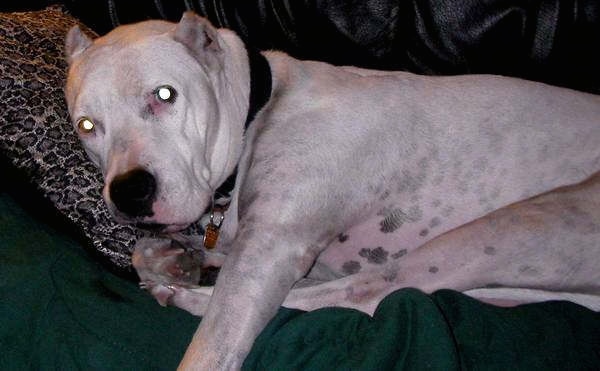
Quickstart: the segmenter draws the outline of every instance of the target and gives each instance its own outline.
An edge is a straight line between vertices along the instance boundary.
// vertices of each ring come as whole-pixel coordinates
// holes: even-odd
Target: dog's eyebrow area
[[[145,95],[145,104],[140,113],[140,117],[145,120],[154,118],[167,110],[175,101],[177,97],[177,92],[171,85],[160,85]]]

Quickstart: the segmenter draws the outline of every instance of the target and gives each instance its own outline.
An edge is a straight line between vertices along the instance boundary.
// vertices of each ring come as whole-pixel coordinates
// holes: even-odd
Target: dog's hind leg
[[[414,287],[429,293],[444,288],[464,291],[483,288],[488,289],[470,291],[476,298],[496,304],[513,305],[528,302],[565,298],[586,305],[595,297],[594,303],[600,303],[600,252],[599,248],[600,228],[600,173],[581,183],[562,188],[500,209],[470,223],[448,232],[418,248],[381,266],[360,272],[332,281],[293,289],[285,300],[284,306],[306,310],[311,310],[327,306],[340,306],[353,308],[372,313],[381,299],[394,290],[405,287]],[[495,296],[489,288],[511,288],[513,292],[503,292],[503,296]]]

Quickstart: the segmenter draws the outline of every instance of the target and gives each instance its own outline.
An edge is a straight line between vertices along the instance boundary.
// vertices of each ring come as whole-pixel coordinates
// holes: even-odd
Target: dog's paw
[[[194,315],[203,316],[206,310],[213,291],[213,286],[207,286],[191,288],[187,287],[182,287],[175,285],[171,285],[167,288],[172,292],[168,299],[169,304],[173,305],[189,312]]]
[[[149,292],[157,301],[161,306],[166,306],[169,304],[170,300],[175,294],[175,290],[172,289],[170,285],[166,286],[162,284],[157,284],[154,282],[149,280],[145,280],[140,282],[139,287]]]
[[[162,306],[172,305],[189,312],[194,315],[202,316],[206,310],[213,291],[213,286],[192,286],[184,287],[174,284],[159,284],[149,280],[139,282],[140,288],[148,291],[156,300]]]
[[[160,286],[167,286],[171,284],[182,286],[195,286],[200,282],[201,276],[201,269],[203,265],[203,251],[188,248],[180,242],[172,239],[164,238],[141,238],[136,244],[132,259],[132,263],[140,278],[141,287],[145,288],[152,292],[152,288]]]

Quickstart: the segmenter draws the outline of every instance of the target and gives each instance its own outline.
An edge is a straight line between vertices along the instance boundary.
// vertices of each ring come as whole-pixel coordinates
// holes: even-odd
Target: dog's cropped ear
[[[83,32],[78,25],[74,25],[69,31],[66,36],[65,43],[65,52],[67,59],[67,61],[70,65],[75,58],[92,44],[92,39]]]
[[[180,21],[176,26],[173,36],[175,40],[181,43],[191,50],[196,57],[205,62],[209,63],[216,62],[217,55],[221,52],[221,48],[218,31],[208,20],[199,16],[191,11],[187,11],[183,15]]]

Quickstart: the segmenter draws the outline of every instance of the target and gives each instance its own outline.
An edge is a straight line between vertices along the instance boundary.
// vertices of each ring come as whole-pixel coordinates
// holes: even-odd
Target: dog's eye
[[[80,132],[86,134],[90,133],[95,130],[95,125],[93,121],[90,118],[86,117],[81,117],[77,122],[77,127]]]
[[[158,100],[162,102],[168,103],[172,103],[175,101],[177,94],[176,90],[172,87],[168,85],[163,85],[155,89],[154,93]]]

